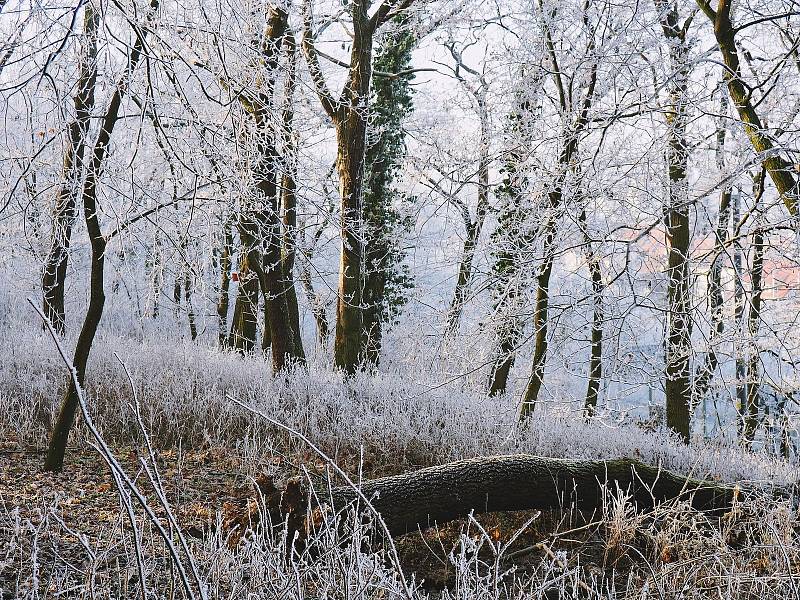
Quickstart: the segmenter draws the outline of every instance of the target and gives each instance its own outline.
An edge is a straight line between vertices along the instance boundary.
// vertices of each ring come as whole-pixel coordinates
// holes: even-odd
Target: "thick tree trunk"
[[[247,247],[249,265],[257,275],[265,303],[264,347],[268,336],[272,352],[273,374],[285,370],[293,359],[300,358],[295,349],[295,341],[290,324],[290,313],[286,295],[286,277],[282,253],[283,239],[280,211],[279,171],[281,167],[281,161],[274,132],[271,126],[275,105],[273,96],[280,49],[285,40],[287,27],[287,13],[279,7],[271,7],[261,47],[261,59],[266,75],[258,90],[250,90],[239,99],[254,119],[254,136],[259,159],[254,169],[255,186],[249,206],[243,209],[240,221],[240,236]],[[259,255],[262,261],[259,265]]]
[[[385,270],[379,266],[371,273],[367,273],[363,293],[363,303],[365,307],[363,314],[363,362],[367,365],[378,366],[382,347],[383,325],[383,315],[384,301],[387,279]],[[384,256],[389,250],[380,238],[371,241],[366,250],[366,265],[382,265]]]
[[[352,106],[341,124],[336,127],[339,141],[337,163],[339,172],[341,201],[341,248],[339,274],[339,293],[337,301],[336,331],[334,353],[336,367],[348,373],[354,373],[360,363],[362,353],[363,325],[362,300],[363,282],[363,248],[362,237],[363,223],[362,204],[366,122],[366,117],[359,108]],[[370,62],[369,49],[357,60]]]
[[[64,296],[68,259],[72,230],[77,213],[77,199],[80,194],[87,137],[91,113],[94,107],[97,72],[97,34],[100,17],[88,3],[84,9],[84,33],[86,45],[79,69],[78,91],[74,99],[76,118],[69,126],[65,152],[62,184],[57,195],[52,221],[52,234],[51,247],[45,262],[42,279],[43,301],[43,312],[58,333],[63,335],[65,331],[65,305]]]
[[[393,537],[475,514],[504,511],[563,509],[573,505],[580,510],[599,511],[617,488],[630,495],[638,510],[650,509],[657,503],[686,498],[697,509],[719,514],[730,509],[738,493],[738,489],[714,482],[692,479],[633,460],[570,460],[519,454],[475,458],[364,482],[359,489],[380,515]],[[264,490],[268,508],[274,510],[279,523],[285,513],[305,514],[307,494],[293,494],[291,500],[274,490]],[[312,496],[312,503],[327,504],[339,510],[360,499],[357,492],[350,486],[329,488],[320,485]]]
[[[335,125],[337,138],[337,166],[340,184],[341,210],[340,218],[341,242],[334,362],[337,368],[351,375],[357,370],[363,357],[363,312],[362,291],[364,279],[363,210],[363,190],[369,93],[372,74],[372,50],[375,31],[391,16],[410,5],[413,0],[402,2],[391,0],[382,3],[371,17],[368,13],[369,1],[355,0],[349,5],[353,28],[349,72],[340,97],[335,100],[327,86],[313,42],[311,6],[310,0],[304,2],[304,24],[303,47],[309,67],[310,76],[323,106]]]
[[[240,257],[238,277],[238,288],[228,345],[242,354],[249,354],[254,350],[257,330],[259,291],[260,287],[259,280],[254,270],[251,268],[247,250],[243,245],[240,251]]]

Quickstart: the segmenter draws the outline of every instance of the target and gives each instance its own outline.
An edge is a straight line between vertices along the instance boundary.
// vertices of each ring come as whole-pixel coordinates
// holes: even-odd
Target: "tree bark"
[[[588,373],[588,381],[585,399],[585,412],[587,416],[592,416],[596,412],[602,375],[602,360],[603,326],[604,321],[603,298],[604,284],[599,259],[593,247],[587,224],[586,210],[584,208],[579,215],[579,224],[583,232],[584,240],[584,247],[592,285],[592,300],[593,308],[590,345],[590,355]]]
[[[483,75],[465,65],[460,53],[456,51],[454,45],[449,45],[450,52],[457,63],[456,76],[474,98],[480,122],[480,135],[478,153],[478,191],[475,217],[472,219],[466,206],[462,208],[465,226],[465,236],[460,264],[452,301],[448,313],[445,335],[452,336],[457,332],[463,309],[468,297],[472,276],[474,258],[489,207],[490,129],[489,114],[486,100],[488,85]],[[475,89],[468,85],[459,72],[460,68],[479,77],[480,86]]]
[[[534,311],[534,352],[532,364],[531,375],[525,390],[520,408],[519,418],[522,422],[531,415],[535,407],[543,383],[548,349],[548,321],[550,280],[557,246],[558,212],[562,206],[564,186],[574,158],[578,151],[578,143],[580,135],[588,123],[589,111],[592,105],[597,81],[597,63],[594,57],[590,69],[587,87],[573,122],[567,129],[559,155],[558,164],[559,171],[548,195],[547,218],[542,230],[544,255],[537,279],[537,290]],[[569,109],[566,99],[572,95],[566,93],[558,63],[555,46],[545,21],[545,40],[552,64],[553,76],[559,95],[562,113],[566,113]],[[591,32],[586,51],[586,57],[593,57],[595,46],[594,34]],[[588,15],[584,13],[584,24],[589,30]]]
[[[717,344],[724,331],[724,323],[722,275],[722,263],[728,239],[728,232],[731,213],[731,188],[727,184],[721,191],[715,233],[715,244],[708,276],[708,302],[711,319],[710,336],[706,356],[702,364],[695,373],[692,405],[695,407],[704,400],[719,362],[716,349]],[[725,170],[725,154],[726,124],[724,120],[728,113],[727,96],[724,91],[719,114],[723,120],[718,126],[716,135],[717,139],[716,158],[720,174]]]
[[[609,499],[608,494],[618,488],[629,495],[638,510],[652,509],[655,504],[676,499],[688,500],[694,508],[719,514],[731,509],[739,489],[714,482],[697,480],[628,459],[606,460],[570,460],[519,454],[468,459],[394,476],[362,482],[359,489],[380,515],[393,537],[475,514],[504,511],[564,509],[571,506],[587,511],[599,511]],[[313,505],[328,505],[339,511],[352,503],[360,504],[360,510],[366,510],[354,488],[347,486],[330,488],[318,486],[311,495]],[[267,490],[267,507],[275,511],[273,522],[281,523],[286,513],[305,514],[308,493],[294,493],[290,499],[273,490]]]
[[[297,139],[293,129],[294,109],[294,92],[296,85],[296,71],[297,55],[295,39],[291,32],[287,32],[284,43],[288,57],[288,63],[285,87],[285,103],[282,118],[283,123],[284,171],[281,184],[284,233],[283,242],[282,271],[284,278],[284,295],[287,303],[289,327],[291,332],[293,348],[293,355],[298,362],[305,363],[305,358],[300,327],[299,310],[294,275],[297,240],[297,206],[296,187],[297,165]]]
[[[764,230],[758,225],[753,235],[753,257],[750,275],[752,289],[751,290],[750,304],[747,317],[748,333],[751,346],[746,368],[747,394],[747,406],[744,427],[744,439],[746,444],[752,447],[758,422],[758,418],[760,403],[760,355],[757,340],[761,317],[762,305],[764,255],[765,249]],[[754,195],[754,212],[760,211],[759,205],[764,192],[765,173],[763,168],[753,179]]]
[[[259,291],[260,286],[258,277],[251,267],[251,262],[246,246],[242,244],[240,250],[240,255],[238,277],[238,288],[228,345],[242,354],[250,354],[255,348],[258,314]]]
[[[364,340],[362,295],[364,278],[363,209],[363,192],[369,93],[372,74],[372,58],[373,40],[376,30],[399,10],[407,8],[414,0],[385,0],[370,17],[368,0],[354,0],[349,6],[352,22],[352,43],[348,75],[339,99],[334,98],[327,86],[314,45],[312,29],[313,22],[310,1],[306,0],[304,7],[304,31],[302,44],[312,80],[322,105],[335,126],[337,141],[337,168],[339,176],[341,205],[340,218],[341,241],[334,360],[335,366],[349,375],[355,373],[362,361]]]
[[[261,47],[261,60],[265,75],[259,89],[243,93],[240,100],[254,120],[254,135],[258,156],[258,161],[253,173],[255,181],[251,205],[243,209],[240,221],[240,236],[247,249],[249,266],[256,272],[265,302],[264,343],[268,332],[272,353],[273,374],[285,370],[293,360],[302,358],[295,347],[295,341],[290,324],[290,313],[286,295],[286,275],[284,271],[282,225],[280,215],[281,196],[279,183],[280,157],[272,124],[272,115],[274,111],[274,89],[280,49],[285,40],[287,28],[287,13],[281,8],[271,7]],[[263,259],[259,265],[259,254]]]
[[[233,226],[232,219],[226,219],[223,228],[223,232],[222,245],[219,264],[220,272],[220,282],[219,297],[217,305],[218,323],[218,334],[219,346],[224,349],[228,347],[228,328],[227,323],[230,299],[230,288],[233,246]]]
[[[97,35],[100,17],[89,3],[84,8],[84,34],[86,42],[79,70],[78,91],[74,98],[76,118],[68,127],[68,137],[64,156],[63,181],[56,198],[52,222],[52,234],[51,247],[45,262],[42,279],[43,301],[43,311],[55,330],[62,336],[65,332],[65,305],[64,296],[69,250],[73,225],[77,215],[77,200],[81,192],[81,181],[84,169],[84,158],[91,115],[95,102],[95,91],[97,75]]]
[[[679,25],[677,9],[663,0],[656,0],[655,4],[660,13],[661,26],[669,47],[670,64],[672,69],[669,87],[670,103],[666,110],[667,138],[667,162],[669,178],[669,198],[665,213],[666,237],[668,251],[667,264],[667,277],[668,299],[665,366],[666,421],[668,426],[688,442],[690,434],[691,379],[690,374],[691,340],[690,263],[689,258],[690,230],[687,175],[688,147],[686,137],[687,121],[687,94],[689,63],[689,49],[685,36],[692,18]]]
[[[720,0],[715,11],[707,0],[697,0],[697,4],[712,23],[717,44],[726,67],[723,71],[723,76],[727,83],[728,90],[736,108],[752,146],[758,154],[766,155],[763,164],[770,176],[787,210],[794,220],[798,220],[798,185],[792,173],[793,165],[778,154],[773,152],[775,145],[768,135],[755,109],[752,99],[751,87],[746,84],[742,76],[739,55],[735,40],[736,30],[731,21],[732,0]]]
[[[84,386],[86,367],[95,336],[102,317],[105,302],[104,283],[105,254],[107,242],[100,225],[97,200],[97,188],[114,128],[119,119],[121,105],[130,83],[130,79],[142,56],[145,31],[136,28],[136,37],[125,73],[116,85],[106,112],[102,120],[99,133],[93,149],[92,159],[88,167],[81,194],[84,216],[91,245],[91,264],[89,304],[74,352],[73,365],[78,385]],[[78,404],[78,392],[71,372],[67,379],[67,390],[56,419],[50,439],[44,465],[46,471],[58,472],[62,470],[69,434],[73,425]],[[149,16],[154,15],[158,7],[158,0],[150,0]]]

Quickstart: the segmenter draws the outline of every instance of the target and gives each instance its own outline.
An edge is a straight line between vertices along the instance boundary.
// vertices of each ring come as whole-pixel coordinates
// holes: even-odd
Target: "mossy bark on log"
[[[398,475],[362,482],[360,489],[383,519],[392,535],[398,535],[465,517],[471,512],[478,514],[486,512],[565,508],[573,505],[578,509],[592,511],[602,508],[605,483],[629,494],[638,509],[650,509],[657,503],[679,498],[687,498],[696,509],[721,512],[730,508],[737,493],[736,488],[717,483],[689,478],[633,460],[570,460],[519,454],[468,459]],[[316,490],[320,502],[329,503],[337,510],[358,499],[358,493],[350,487],[342,486],[329,491],[322,489]]]

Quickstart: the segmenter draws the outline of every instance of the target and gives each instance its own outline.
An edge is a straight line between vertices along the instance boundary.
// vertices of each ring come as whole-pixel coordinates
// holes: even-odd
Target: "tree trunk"
[[[284,233],[283,243],[282,270],[284,278],[284,291],[288,312],[288,322],[291,333],[294,359],[304,364],[305,358],[300,326],[299,309],[294,277],[297,239],[297,208],[296,185],[297,163],[297,140],[293,130],[294,106],[294,93],[296,82],[296,71],[297,55],[294,35],[287,33],[285,43],[288,56],[288,64],[285,88],[285,103],[283,112],[284,160],[285,171],[282,180],[282,202]]]
[[[739,429],[740,437],[744,439],[744,429],[747,400],[746,366],[742,349],[743,343],[742,339],[744,334],[744,306],[745,302],[744,291],[742,257],[742,249],[739,239],[740,206],[741,194],[737,191],[732,200],[732,219],[734,235],[734,245],[732,258],[734,274],[734,317],[737,337],[734,341],[736,394],[737,408],[739,415]]]
[[[341,124],[337,125],[338,149],[337,164],[339,172],[341,201],[341,218],[340,225],[342,238],[339,273],[339,293],[337,301],[335,346],[334,351],[336,367],[350,374],[354,373],[360,364],[363,322],[362,306],[363,268],[362,262],[363,254],[362,232],[363,226],[362,204],[366,122],[361,110],[352,106]],[[361,56],[356,59],[355,48],[353,59],[370,63],[369,50],[362,50]]]
[[[557,224],[556,211],[561,202],[561,189],[560,184],[556,190],[549,194],[550,201],[549,206],[550,212],[544,232],[544,249],[545,255],[537,279],[537,286],[533,321],[534,337],[534,350],[531,375],[524,394],[520,410],[520,420],[526,419],[534,410],[544,379],[548,345],[548,329],[549,287],[555,255]]]
[[[724,331],[724,321],[722,275],[722,263],[727,244],[731,205],[731,188],[727,185],[721,190],[715,234],[715,244],[708,276],[708,302],[711,319],[710,336],[707,353],[702,365],[696,372],[692,403],[694,407],[704,400],[719,362],[716,350],[716,346]],[[725,170],[725,159],[726,119],[728,112],[727,96],[724,91],[720,109],[722,120],[717,129],[717,165],[721,173]]]
[[[74,100],[76,118],[69,126],[64,161],[62,184],[58,192],[53,214],[51,247],[45,262],[42,279],[43,301],[43,311],[55,330],[62,336],[65,332],[65,307],[64,294],[71,234],[77,211],[77,199],[81,192],[81,183],[90,118],[95,102],[95,90],[97,74],[97,33],[101,16],[88,3],[84,8],[84,33],[86,43],[79,68],[78,90]]]
[[[758,422],[758,418],[760,403],[760,388],[759,381],[760,355],[757,340],[761,317],[762,305],[764,255],[765,251],[764,230],[758,225],[753,235],[753,258],[750,276],[752,289],[747,320],[749,338],[751,347],[746,367],[747,395],[747,405],[744,429],[744,439],[746,444],[752,447]],[[765,173],[764,169],[754,177],[754,213],[760,210],[759,205],[764,191]]]
[[[299,358],[295,350],[294,337],[289,323],[290,315],[285,291],[286,276],[283,270],[282,244],[283,240],[280,214],[279,171],[281,167],[277,144],[271,125],[274,109],[274,100],[273,96],[280,49],[284,41],[287,24],[287,13],[281,8],[271,7],[261,48],[261,59],[267,75],[258,89],[242,94],[240,100],[254,119],[254,136],[259,159],[254,171],[255,186],[250,206],[243,210],[240,222],[240,236],[247,247],[249,265],[257,275],[265,303],[264,344],[268,331],[272,354],[273,374],[285,370],[293,358]],[[263,263],[258,264],[260,248]]]
[[[489,150],[489,117],[486,105],[486,84],[482,81],[483,87],[474,94],[478,108],[480,120],[480,135],[478,169],[478,193],[476,211],[474,220],[470,218],[468,209],[464,207],[465,213],[464,217],[466,232],[458,275],[452,301],[449,309],[445,335],[452,336],[457,332],[464,305],[468,298],[473,268],[474,257],[489,207],[489,169],[490,165]]]
[[[220,272],[220,282],[219,297],[217,305],[218,323],[218,336],[220,348],[224,349],[228,347],[228,329],[227,322],[229,309],[231,272],[233,248],[233,226],[232,219],[227,218],[223,226],[223,235],[221,252],[219,264]]]
[[[335,100],[327,86],[314,45],[312,27],[311,0],[304,2],[304,23],[303,48],[309,67],[310,76],[323,107],[335,125],[337,140],[337,166],[340,184],[341,210],[340,219],[341,241],[334,362],[336,367],[348,374],[353,374],[358,368],[363,355],[363,324],[362,301],[364,248],[363,243],[363,190],[369,93],[372,74],[372,50],[375,31],[391,16],[396,16],[396,11],[407,8],[413,0],[402,1],[388,0],[380,5],[370,18],[368,14],[369,0],[355,0],[349,4],[352,21],[352,43],[348,75],[340,97]]]
[[[184,297],[186,304],[187,316],[191,340],[195,341],[198,335],[196,322],[196,318],[192,302],[192,274],[187,263],[184,272],[183,280],[184,286]]]
[[[537,277],[537,290],[533,323],[535,339],[531,375],[521,403],[519,417],[523,421],[533,413],[543,382],[548,350],[548,317],[550,280],[557,246],[558,212],[562,206],[564,186],[569,172],[574,169],[573,161],[578,151],[579,136],[587,125],[597,81],[597,63],[594,57],[595,41],[592,34],[587,45],[586,56],[592,60],[587,87],[573,122],[566,131],[558,159],[558,172],[551,190],[548,194],[547,219],[543,230],[543,261]],[[554,81],[557,86],[562,113],[566,113],[570,108],[567,103],[567,98],[572,96],[572,92],[566,94],[554,44],[549,29],[545,24],[545,41],[551,59]],[[584,25],[590,30],[587,13],[584,12]]]
[[[602,295],[604,288],[600,262],[593,248],[587,225],[586,212],[584,208],[579,215],[579,222],[584,235],[584,247],[592,284],[592,295],[593,309],[587,389],[585,399],[585,412],[588,417],[595,414],[598,402],[602,373],[602,352],[604,316]]]
[[[668,143],[667,160],[669,179],[669,201],[665,210],[666,238],[668,251],[667,264],[667,277],[668,299],[665,368],[666,421],[668,426],[688,442],[690,435],[691,379],[690,375],[691,337],[690,263],[689,258],[690,230],[687,175],[688,147],[686,138],[687,118],[687,94],[689,63],[689,48],[685,38],[689,20],[682,27],[678,21],[677,9],[660,0],[655,0],[656,8],[660,10],[661,26],[669,47],[670,64],[672,69],[669,87],[670,103],[666,110],[667,138]]]
[[[519,328],[517,323],[509,322],[513,319],[510,316],[501,326],[498,332],[499,343],[498,346],[498,355],[493,364],[489,382],[489,396],[495,396],[503,394],[507,389],[509,373],[514,364],[516,348],[519,336]]]
[[[563,509],[572,505],[581,510],[599,512],[617,488],[629,494],[638,511],[652,509],[654,504],[679,499],[687,499],[695,509],[721,514],[730,509],[738,493],[737,487],[693,479],[628,459],[606,460],[570,460],[519,454],[468,459],[394,476],[362,482],[360,490],[380,515],[393,537],[475,514],[504,511]],[[275,512],[273,522],[281,523],[283,513],[305,514],[308,494],[296,494],[290,501],[278,491],[265,492],[267,508]],[[313,504],[328,504],[339,510],[358,500],[359,496],[353,488],[346,486],[332,488],[319,486],[311,496]]]
[[[101,320],[105,303],[104,282],[104,271],[106,239],[103,235],[99,220],[97,200],[97,188],[113,130],[119,119],[119,112],[132,75],[142,55],[144,40],[137,34],[125,73],[114,89],[108,108],[102,120],[99,134],[94,146],[91,162],[88,167],[81,195],[84,215],[91,246],[91,267],[89,304],[74,352],[73,365],[78,385],[84,386],[86,367],[97,329]],[[67,379],[67,390],[53,428],[44,465],[44,470],[58,472],[62,470],[69,435],[78,405],[78,396],[71,372]],[[151,0],[149,16],[156,13],[158,6],[158,0]]]
[[[736,30],[731,21],[731,0],[719,0],[716,12],[706,0],[696,0],[699,6],[713,24],[714,34],[725,65],[723,76],[727,83],[729,94],[736,108],[752,146],[758,154],[766,156],[763,163],[790,215],[796,220],[798,216],[797,200],[798,196],[797,182],[792,174],[794,166],[774,151],[775,146],[768,136],[752,101],[752,87],[746,85],[742,77],[738,51],[735,40]]]
[[[382,239],[373,239],[366,249],[366,264],[376,270],[366,274],[363,292],[363,302],[364,306],[363,317],[363,362],[368,365],[377,366],[379,362],[382,345],[384,300],[387,281],[386,272],[382,267],[383,259],[389,250]]]
[[[303,260],[301,264],[300,282],[303,288],[313,316],[315,321],[317,332],[317,342],[321,347],[325,347],[330,331],[324,303],[314,289],[311,280],[311,275],[307,260]]]
[[[250,259],[243,243],[240,252],[240,259],[238,277],[238,288],[228,345],[242,354],[251,354],[255,346],[257,328],[259,292],[260,287],[258,277],[250,265]]]

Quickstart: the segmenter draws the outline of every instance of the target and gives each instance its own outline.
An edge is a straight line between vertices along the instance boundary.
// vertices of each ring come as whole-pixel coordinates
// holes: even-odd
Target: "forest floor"
[[[754,582],[768,586],[772,580],[776,592],[800,570],[800,552],[788,545],[781,550],[787,561],[779,570],[770,551],[760,551],[753,534],[755,513],[739,509],[738,524],[708,520],[680,505],[637,518],[627,505],[612,500],[604,514],[587,515],[574,511],[496,513],[458,521],[397,538],[396,545],[404,575],[420,584],[420,589],[434,596],[463,587],[464,563],[480,557],[482,564],[519,579],[548,565],[554,574],[582,573],[573,586],[583,597],[596,587],[646,590],[651,569],[683,571],[689,565],[715,561],[745,568]],[[65,469],[61,474],[43,473],[41,451],[23,451],[13,442],[5,442],[0,450],[0,538],[14,538],[16,547],[0,554],[0,590],[25,591],[25,581],[49,581],[50,592],[60,591],[57,577],[46,569],[48,564],[68,565],[77,572],[101,561],[105,567],[92,569],[92,581],[113,581],[108,572],[130,562],[123,507],[109,470],[97,451],[87,445],[70,448]],[[175,449],[157,452],[157,464],[170,507],[190,545],[222,532],[230,535],[232,524],[240,521],[254,495],[254,478],[243,469],[242,456],[228,448],[179,451]],[[149,504],[167,527],[164,511],[140,469],[142,463],[135,448],[121,447],[114,452],[122,467],[136,479]],[[272,460],[266,476],[278,480],[297,475],[301,460],[309,473],[323,474],[325,465],[299,454],[277,464]],[[367,478],[405,469],[367,461],[373,471],[362,472]],[[720,587],[719,576],[712,573],[706,581],[695,572],[693,581],[703,580],[709,591]],[[3,531],[3,527],[28,530],[28,537]],[[229,537],[226,544],[244,543],[237,536]],[[796,531],[797,523],[792,520],[789,530]],[[34,561],[39,572],[30,574]],[[126,596],[117,586],[117,596]]]
[[[58,522],[39,542],[39,558],[45,564],[57,555],[60,563],[80,565],[87,561],[87,547],[110,547],[119,537],[123,508],[109,468],[96,450],[86,445],[69,449],[64,471],[57,474],[43,471],[44,450],[21,450],[14,441],[0,442],[0,514],[13,515],[7,522],[33,530],[42,528],[47,520],[56,518]],[[582,544],[584,561],[593,553],[595,561],[601,559],[604,548],[599,536],[593,540],[586,533],[599,528],[599,521],[593,525],[577,512],[564,517],[556,512],[522,511],[479,515],[470,523],[462,520],[399,537],[397,546],[405,574],[416,578],[428,590],[439,590],[454,584],[456,573],[451,557],[457,551],[462,533],[478,536],[477,526],[481,526],[494,542],[503,544],[514,538],[505,551],[513,557],[517,569],[566,548]],[[187,538],[200,539],[211,534],[220,521],[228,532],[234,521],[239,521],[254,493],[254,480],[242,468],[242,458],[234,450],[222,448],[181,451],[173,449],[156,452],[160,475],[170,507]],[[17,578],[28,569],[19,561],[0,561],[0,590],[14,589]],[[115,456],[127,471],[143,479],[137,449],[123,446],[115,451]],[[165,525],[164,512],[153,490],[144,485],[140,488]],[[291,464],[271,468],[269,477],[280,479],[298,474]],[[402,472],[395,462],[394,469],[385,464],[371,472],[362,472],[366,478]],[[312,461],[305,464],[320,475],[325,467]],[[20,548],[15,554],[24,560],[32,551]],[[581,520],[581,527],[573,527],[575,518]],[[593,568],[599,571],[603,566],[598,562]]]
[[[490,399],[464,385],[432,385],[428,372],[366,373],[347,380],[320,364],[276,380],[265,376],[264,359],[241,357],[190,344],[103,338],[90,366],[87,392],[91,417],[127,475],[136,482],[157,522],[119,489],[79,418],[61,475],[42,473],[42,451],[65,381],[63,362],[38,330],[0,336],[0,584],[0,598],[60,598],[197,597],[180,568],[209,586],[208,598],[366,599],[483,598],[489,599],[566,598],[663,599],[675,597],[736,599],[800,597],[800,520],[795,503],[759,496],[749,497],[723,518],[708,516],[680,500],[638,513],[622,491],[607,486],[607,499],[597,514],[581,514],[566,503],[563,511],[486,514],[376,543],[368,527],[355,518],[345,536],[337,527],[317,533],[310,548],[298,550],[273,530],[258,537],[243,537],[233,528],[251,514],[259,479],[266,478],[281,487],[292,477],[325,477],[329,466],[308,444],[315,444],[355,481],[399,473],[476,456],[522,453],[568,459],[635,459],[685,475],[730,483],[745,482],[789,488],[799,479],[796,465],[733,445],[697,438],[687,447],[667,431],[543,409],[524,427],[518,427],[512,399]],[[164,494],[175,519],[171,521],[141,465],[150,463],[133,406],[139,407],[155,452]],[[137,582],[137,560],[150,594]],[[181,557],[167,555],[170,542]],[[130,507],[138,530],[130,526]],[[234,398],[254,408],[246,411]]]

